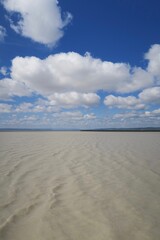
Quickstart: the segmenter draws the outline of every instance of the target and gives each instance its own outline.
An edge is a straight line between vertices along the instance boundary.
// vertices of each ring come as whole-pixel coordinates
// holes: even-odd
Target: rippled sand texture
[[[160,240],[160,133],[108,133],[104,132],[100,133],[92,132],[0,132],[0,240]]]

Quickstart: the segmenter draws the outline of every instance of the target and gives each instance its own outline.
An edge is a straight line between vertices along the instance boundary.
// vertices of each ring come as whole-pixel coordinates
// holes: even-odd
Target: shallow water
[[[112,132],[110,133],[104,132],[0,132],[0,240],[118,240],[160,240],[160,133],[142,132],[144,133]]]

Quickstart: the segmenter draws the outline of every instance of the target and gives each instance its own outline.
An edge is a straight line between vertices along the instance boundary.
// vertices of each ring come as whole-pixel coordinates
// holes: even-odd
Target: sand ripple
[[[0,132],[0,139],[1,143],[0,150],[0,240],[95,240],[159,240],[160,232],[160,156],[160,133],[131,133],[57,132]]]

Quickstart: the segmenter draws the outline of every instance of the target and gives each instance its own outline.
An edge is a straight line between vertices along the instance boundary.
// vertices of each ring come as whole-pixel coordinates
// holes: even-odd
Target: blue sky
[[[105,0],[88,2],[83,0],[79,1],[70,0],[66,1],[46,0],[1,0],[0,9],[0,128],[43,128],[64,129],[126,127],[160,127],[160,16],[159,12],[160,4],[158,0],[137,1],[119,0]]]

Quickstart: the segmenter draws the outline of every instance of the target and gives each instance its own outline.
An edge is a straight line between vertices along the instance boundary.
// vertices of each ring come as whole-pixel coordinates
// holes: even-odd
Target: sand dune
[[[118,240],[160,240],[160,234],[160,133],[121,133],[115,132],[110,133],[102,132],[98,133],[92,132],[0,132],[0,240]]]

